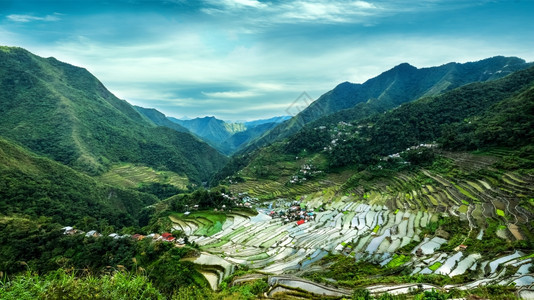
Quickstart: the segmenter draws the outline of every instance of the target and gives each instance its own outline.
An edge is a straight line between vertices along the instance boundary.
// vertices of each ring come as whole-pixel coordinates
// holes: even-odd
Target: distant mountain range
[[[457,63],[449,63],[441,66],[419,69],[407,63],[401,64],[361,84],[357,84],[346,82],[340,84],[320,97],[306,108],[291,119],[282,123],[248,145],[248,149],[254,149],[278,141],[295,133],[304,126],[315,121],[319,123],[330,123],[345,120],[357,120],[371,115],[378,112],[383,112],[403,104],[423,97],[434,96],[472,82],[482,82],[501,78],[516,71],[524,69],[532,65],[519,58],[498,56],[479,61],[461,64]],[[243,152],[248,151],[245,146]]]
[[[243,122],[238,122],[234,123],[221,120],[214,117],[207,117],[184,120],[177,119],[169,116],[167,119],[185,128],[223,153],[229,155],[239,150],[242,146],[247,144],[267,131],[273,128],[280,123],[291,118],[288,116],[281,116],[272,118]]]
[[[125,101],[117,98],[105,88],[103,84],[86,70],[59,61],[53,58],[41,58],[21,48],[0,47],[0,136],[19,143],[34,152],[48,157],[85,173],[95,175],[103,173],[115,164],[127,162],[147,165],[156,169],[166,169],[186,176],[195,184],[208,179],[210,175],[225,164],[226,158],[207,144],[188,133],[186,129],[167,120],[155,110],[142,109],[143,115]]]

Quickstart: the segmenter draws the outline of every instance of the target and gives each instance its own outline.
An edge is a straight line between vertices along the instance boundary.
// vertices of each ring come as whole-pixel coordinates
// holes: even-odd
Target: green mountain
[[[367,117],[375,113],[382,112],[402,104],[423,97],[437,95],[472,82],[487,81],[501,78],[515,71],[526,68],[530,65],[520,58],[499,56],[475,62],[461,64],[457,63],[451,63],[436,67],[418,69],[406,63],[401,64],[361,84],[355,84],[347,82],[341,84],[323,95],[291,119],[274,128],[259,139],[252,143],[251,149],[274,142],[295,133],[306,124],[319,120],[315,125],[321,125],[346,120],[355,120]]]
[[[214,117],[207,117],[184,120],[169,117],[168,119],[186,128],[191,132],[217,149],[224,154],[230,155],[241,149],[241,148],[262,135],[267,131],[273,128],[278,124],[286,120],[289,117],[275,117],[268,119],[251,121],[242,123],[238,122],[233,123],[220,120]]]
[[[306,126],[297,133],[283,141],[257,151],[236,156],[214,177],[214,181],[231,176],[240,176],[264,178],[279,178],[281,174],[286,174],[283,167],[287,161],[294,161],[296,157],[319,155],[323,171],[329,172],[336,168],[349,166],[361,169],[380,162],[383,157],[401,152],[407,148],[425,143],[440,143],[445,149],[460,150],[472,150],[496,147],[516,148],[530,145],[532,141],[532,88],[534,84],[534,66],[497,80],[480,83],[472,83],[437,96],[423,98],[406,104],[384,113],[377,113],[365,119],[348,120],[315,127],[315,122]]]
[[[256,120],[245,122],[244,123],[247,128],[251,128],[256,126],[265,124],[270,123],[275,123],[273,124],[281,123],[291,118],[290,116],[277,116],[272,118]]]
[[[21,214],[37,218],[43,216],[51,218],[55,222],[67,225],[77,225],[85,230],[100,228],[111,225],[121,228],[125,226],[137,225],[144,207],[156,202],[157,198],[151,195],[123,189],[100,183],[93,178],[47,158],[38,156],[0,137],[0,210],[2,215],[7,216]]]
[[[533,67],[491,82],[470,84],[435,97],[427,97],[401,106],[384,114],[376,114],[369,118],[354,122],[352,126],[336,130],[344,132],[333,137],[331,130],[346,126],[339,123],[323,129],[307,127],[296,135],[292,136],[285,149],[295,154],[305,149],[313,151],[326,151],[332,166],[341,166],[353,164],[366,164],[376,162],[380,157],[399,152],[409,147],[425,143],[438,143],[449,149],[473,150],[493,146],[500,146],[516,148],[530,144],[532,116],[525,115],[524,109],[531,109],[533,98],[529,98],[534,82],[534,68]],[[508,127],[503,127],[500,122],[504,122],[508,119]],[[319,132],[330,132],[325,134]]]
[[[209,146],[187,133],[156,125],[138,113],[134,107],[110,93],[101,82],[84,69],[60,62],[53,58],[43,58],[36,56],[21,48],[0,47],[0,136],[4,136],[25,146],[33,151],[90,174],[100,174],[114,164],[124,162],[143,164],[159,169],[164,169],[185,175],[197,183],[204,181],[215,171],[224,165],[226,158]]]
[[[151,108],[145,108],[137,106],[133,106],[141,115],[145,116],[148,120],[158,126],[162,126],[170,128],[180,132],[184,132],[189,133],[189,130],[182,126],[170,120],[162,113],[155,109]]]

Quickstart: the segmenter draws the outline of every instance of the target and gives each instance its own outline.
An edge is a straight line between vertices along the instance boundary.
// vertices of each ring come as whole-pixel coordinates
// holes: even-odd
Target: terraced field
[[[427,212],[393,211],[382,205],[369,205],[362,202],[352,202],[350,196],[329,204],[326,211],[317,213],[316,220],[298,226],[295,221],[283,224],[281,219],[273,219],[262,213],[258,216],[252,218],[229,214],[221,230],[210,236],[193,236],[189,238],[200,245],[204,254],[224,262],[225,270],[232,266],[246,265],[263,273],[278,275],[295,273],[307,269],[329,253],[344,253],[358,259],[373,261],[385,267],[398,256],[397,250],[415,241],[417,245],[412,250],[413,258],[403,265],[413,268],[412,274],[439,274],[451,276],[463,275],[467,272],[480,274],[478,279],[465,285],[442,287],[446,289],[456,288],[465,289],[482,284],[508,284],[513,282],[520,288],[527,289],[532,285],[534,278],[528,271],[534,259],[519,251],[492,259],[482,259],[482,255],[477,253],[465,254],[461,251],[443,252],[438,250],[447,240],[438,236],[420,238],[422,229],[437,218],[436,214]],[[397,286],[384,289],[390,293],[400,293],[406,289]],[[224,277],[223,269],[219,269],[214,275],[219,284]],[[371,291],[378,292],[383,290],[376,287],[369,287]],[[416,255],[418,249],[422,250],[420,254]],[[514,270],[513,274],[504,276]],[[199,258],[202,262],[206,258]]]
[[[129,188],[135,188],[142,184],[155,182],[165,184],[169,184],[181,189],[186,189],[186,187],[189,183],[188,178],[169,171],[157,171],[149,167],[131,164],[120,164],[122,165],[117,165],[101,176],[102,180],[107,183]]]
[[[197,243],[204,254],[216,257],[233,266],[244,265],[275,277],[305,272],[330,253],[337,253],[378,264],[386,268],[402,266],[409,269],[412,275],[468,276],[472,280],[460,285],[441,286],[441,289],[468,289],[487,284],[515,285],[521,294],[534,293],[534,277],[531,273],[534,256],[527,251],[503,252],[491,257],[473,250],[463,251],[472,240],[497,239],[510,242],[532,239],[532,207],[528,206],[534,195],[534,177],[512,172],[497,173],[479,172],[453,178],[429,169],[414,173],[406,172],[364,183],[357,187],[341,191],[341,184],[348,174],[291,187],[274,181],[249,181],[232,187],[235,192],[248,192],[250,196],[269,195],[254,204],[260,213],[254,217],[228,213],[221,227],[205,221],[208,217],[191,216],[186,220],[173,220],[177,226],[191,235],[190,240]],[[307,211],[313,210],[316,218],[299,225],[294,221],[285,223],[282,218],[272,218],[266,214],[274,207],[278,210],[287,209],[294,199],[300,200]],[[465,223],[465,232],[460,232],[461,239],[448,233],[446,228],[433,232],[428,227],[444,217],[457,218]],[[413,284],[389,286],[369,286],[371,293],[407,293]],[[486,169],[494,160],[484,158],[480,160],[471,156],[458,157],[478,170]],[[293,288],[273,282],[272,289],[282,294]],[[219,271],[211,276],[220,283],[224,275]],[[491,226],[499,228],[489,236]],[[324,291],[325,287],[317,285],[316,289]],[[432,285],[424,286],[429,289],[436,288]],[[289,200],[281,198],[290,194]],[[333,291],[341,295],[345,291]]]
[[[248,193],[249,196],[265,200],[273,200],[281,197],[290,198],[297,196],[305,195],[319,191],[332,186],[339,186],[345,182],[351,175],[350,171],[346,171],[341,173],[327,176],[329,178],[307,181],[300,184],[288,184],[291,176],[281,176],[278,180],[256,179],[249,178],[246,182],[231,185],[229,188],[234,194],[241,193]]]

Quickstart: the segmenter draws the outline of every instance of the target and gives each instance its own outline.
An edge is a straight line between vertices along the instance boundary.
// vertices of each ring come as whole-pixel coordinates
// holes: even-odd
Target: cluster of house
[[[346,141],[346,139],[342,136],[346,136],[351,134],[351,132],[345,127],[350,127],[354,126],[350,123],[340,121],[337,126],[330,130],[331,134],[331,139],[330,144],[323,147],[323,151],[327,151],[329,152],[333,151],[335,147],[336,147],[339,140],[342,139],[342,141]],[[323,130],[327,128],[324,126],[320,126],[315,129]],[[356,134],[360,133],[358,131],[357,131],[352,132]],[[361,129],[361,125],[357,127]]]
[[[422,144],[424,143],[415,146],[412,146],[406,149],[406,151],[415,150],[422,148],[433,148],[437,147],[437,145],[436,143],[426,144]],[[387,161],[390,159],[400,158],[401,153],[405,152],[403,151],[404,152],[394,153],[382,158],[381,160],[386,161]]]
[[[313,177],[323,172],[321,171],[316,169],[316,167],[312,164],[302,164],[297,174],[297,175],[292,176],[290,180],[289,181],[290,184],[302,183],[307,180],[307,177]]]
[[[239,193],[237,199],[238,197],[238,202],[236,205],[240,207],[252,207],[252,204],[258,201],[258,198],[252,197],[249,196],[247,192],[242,192],[244,193]]]
[[[284,210],[284,209],[278,211],[272,210],[267,214],[273,218],[281,218],[286,225],[289,222],[296,222],[298,226],[308,222],[315,221],[316,215],[313,210],[308,210],[304,204],[299,201],[293,201],[290,207]]]
[[[153,241],[157,241],[170,242],[175,243],[179,245],[184,245],[186,241],[182,238],[178,238],[174,237],[171,233],[162,233],[161,235],[156,233],[152,233],[145,236],[140,234],[129,235],[129,234],[120,235],[116,233],[112,233],[107,236],[115,239],[128,238],[135,240],[151,239]],[[73,235],[82,234],[88,237],[93,237],[97,238],[103,235],[95,230],[88,231],[86,234],[84,231],[82,231],[69,226],[62,228],[65,235]]]

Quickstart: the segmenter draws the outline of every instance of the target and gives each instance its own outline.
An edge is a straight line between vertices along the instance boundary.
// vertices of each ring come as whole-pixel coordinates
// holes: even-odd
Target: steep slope
[[[53,58],[43,58],[36,56],[21,48],[0,47],[0,135],[16,141],[36,152],[90,174],[98,174],[107,169],[112,164],[120,162],[128,162],[145,164],[157,168],[167,169],[187,176],[193,181],[197,183],[207,178],[224,164],[226,159],[214,149],[189,134],[166,128],[156,126],[143,117],[128,103],[115,97],[93,76],[87,70],[60,62]]]
[[[238,122],[233,123],[220,120],[214,117],[197,118],[188,120],[182,120],[169,117],[167,119],[184,127],[197,136],[225,154],[230,155],[241,149],[241,148],[262,135],[267,131],[273,128],[278,124],[288,119],[287,115],[280,117],[275,117],[267,119],[257,120],[242,123]],[[169,126],[158,123],[161,125],[169,127]]]
[[[335,167],[359,163],[372,163],[382,156],[392,154],[422,143],[440,142],[449,148],[457,147],[465,149],[481,148],[491,144],[504,146],[525,145],[526,140],[519,142],[516,138],[507,144],[499,143],[498,138],[505,140],[504,136],[492,138],[477,136],[477,132],[471,130],[478,123],[480,132],[498,128],[501,135],[506,132],[517,137],[527,137],[526,129],[532,122],[532,118],[518,117],[512,128],[521,128],[516,132],[512,130],[502,130],[499,125],[483,116],[487,112],[493,111],[493,118],[500,119],[504,113],[503,105],[515,103],[516,113],[527,107],[527,103],[532,101],[527,91],[534,85],[534,66],[496,81],[470,84],[435,97],[426,97],[407,104],[383,114],[377,114],[372,117],[347,125],[334,125],[324,128],[306,128],[290,138],[285,149],[291,153],[298,153],[304,149],[314,152],[321,151],[328,153],[330,164]],[[459,139],[460,135],[464,140],[457,140],[458,145],[448,139]],[[500,108],[496,109],[493,106],[498,104]]]
[[[137,106],[133,106],[139,113],[149,119],[153,123],[158,126],[162,126],[170,128],[180,132],[184,132],[189,133],[189,130],[182,126],[170,120],[162,113],[155,109],[151,108],[145,108]]]
[[[246,128],[241,124],[234,124],[234,126],[225,122],[214,117],[205,117],[201,118],[197,118],[189,120],[170,119],[174,122],[186,128],[198,136],[212,145],[219,145],[227,139],[236,132],[242,131]]]
[[[114,187],[100,183],[90,177],[61,164],[46,158],[37,156],[4,139],[0,138],[0,210],[2,215],[23,214],[35,217],[46,216],[61,224],[70,225],[78,224],[82,228],[87,229],[84,223],[92,223],[96,226],[102,222],[119,227],[138,225],[138,218],[143,208],[158,201],[154,196]]]
[[[362,120],[350,122],[343,122],[313,127],[309,125],[288,139],[256,151],[236,156],[214,178],[214,182],[230,176],[267,178],[296,173],[298,169],[289,171],[283,168],[289,163],[294,164],[295,157],[312,157],[316,155],[321,156],[322,171],[328,172],[333,168],[349,166],[361,169],[379,162],[384,157],[423,143],[431,143],[438,142],[448,149],[474,149],[492,146],[517,147],[528,145],[531,139],[532,109],[532,94],[531,90],[534,85],[534,66],[525,70],[518,71],[504,78],[489,82],[470,84],[435,97],[425,97],[381,114],[377,114]],[[267,161],[267,165],[259,169]]]
[[[256,125],[248,127],[245,131],[238,132],[234,134],[227,139],[222,143],[220,147],[223,151],[225,153],[231,154],[237,151],[244,145],[246,145],[269,130],[277,126],[280,123],[271,122],[269,123],[263,123]]]
[[[513,57],[505,57],[499,56],[476,62],[462,64],[456,63],[451,63],[437,67],[419,69],[406,63],[397,66],[362,84],[356,84],[345,82],[323,95],[294,117],[268,132],[258,140],[253,142],[250,148],[253,149],[287,137],[296,132],[305,125],[321,118],[326,119],[316,124],[322,124],[360,119],[395,107],[403,103],[415,100],[421,97],[436,95],[463,85],[473,82],[493,80],[530,66],[524,60]]]

